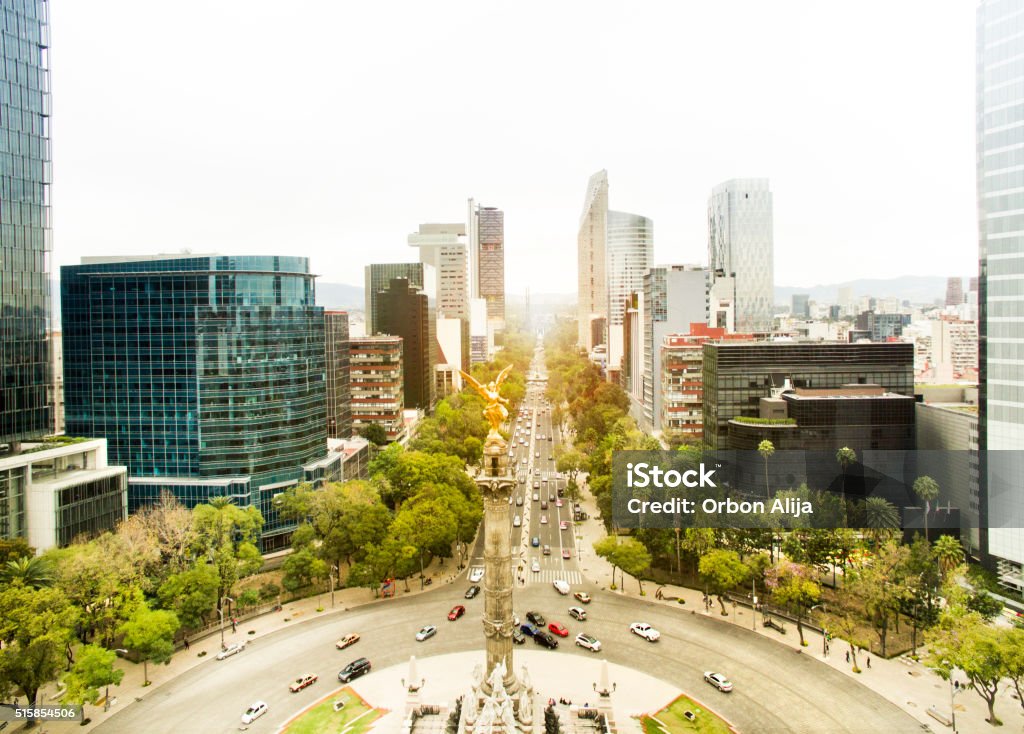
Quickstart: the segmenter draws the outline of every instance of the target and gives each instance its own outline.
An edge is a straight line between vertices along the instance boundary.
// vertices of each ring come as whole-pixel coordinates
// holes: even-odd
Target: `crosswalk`
[[[565,581],[571,585],[577,585],[582,583],[582,577],[579,571],[571,570],[561,570],[543,569],[538,573],[527,572],[527,583],[540,583],[549,584],[560,579]]]

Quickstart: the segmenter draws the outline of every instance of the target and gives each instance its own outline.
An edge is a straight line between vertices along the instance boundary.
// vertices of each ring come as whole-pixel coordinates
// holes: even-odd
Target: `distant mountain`
[[[822,302],[837,303],[839,288],[850,288],[854,298],[869,296],[880,298],[894,297],[914,303],[930,304],[936,300],[945,298],[947,278],[935,276],[901,276],[896,278],[882,279],[859,279],[836,284],[818,285],[808,287],[775,286],[775,302],[779,304],[789,304],[793,294],[809,294],[811,300]],[[964,289],[968,286],[965,275]]]
[[[341,310],[352,309],[363,310],[365,306],[364,288],[346,284],[336,283],[316,282],[316,303],[324,308]]]

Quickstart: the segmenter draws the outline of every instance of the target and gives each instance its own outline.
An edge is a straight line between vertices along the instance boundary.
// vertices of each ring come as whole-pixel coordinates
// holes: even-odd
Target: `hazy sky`
[[[505,210],[507,287],[511,293],[576,291],[576,235],[587,179],[596,169],[609,169],[611,207],[654,218],[657,262],[706,262],[706,202],[712,185],[733,177],[769,177],[774,195],[776,284],[807,286],[859,277],[977,274],[974,161],[974,3],[927,0],[651,2],[386,2],[51,0],[55,264],[76,263],[83,254],[178,252],[308,254],[325,281],[360,284],[365,263],[416,259],[405,238],[423,221],[464,221],[468,196]]]

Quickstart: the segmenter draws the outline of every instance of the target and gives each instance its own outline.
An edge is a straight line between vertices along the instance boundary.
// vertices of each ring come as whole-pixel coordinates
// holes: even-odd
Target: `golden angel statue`
[[[511,363],[503,369],[495,379],[483,385],[470,375],[460,369],[460,373],[463,377],[483,398],[486,404],[482,413],[492,428],[490,433],[497,435],[500,427],[508,417],[509,413],[506,406],[510,405],[509,401],[500,395],[500,387],[512,369]]]

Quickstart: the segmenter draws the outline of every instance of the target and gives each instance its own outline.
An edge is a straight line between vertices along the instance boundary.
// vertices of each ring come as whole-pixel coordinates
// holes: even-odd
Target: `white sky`
[[[974,162],[974,2],[935,0],[641,2],[399,2],[51,0],[55,264],[77,263],[81,255],[193,251],[232,254],[307,254],[325,281],[361,284],[365,263],[416,259],[405,238],[423,221],[464,221],[467,197],[505,210],[507,291],[575,292],[576,233],[588,176],[603,167],[609,170],[611,207],[654,218],[657,262],[706,262],[706,201],[712,185],[733,177],[769,176],[774,194],[776,284],[807,286],[864,277],[977,274]]]

